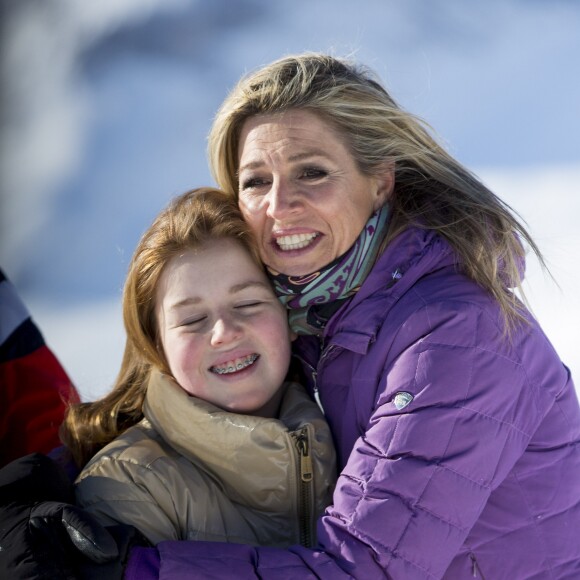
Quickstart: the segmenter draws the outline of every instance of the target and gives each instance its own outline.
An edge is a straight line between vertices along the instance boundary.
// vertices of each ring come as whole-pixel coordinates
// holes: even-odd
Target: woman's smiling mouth
[[[259,357],[259,355],[255,353],[247,356],[234,359],[221,364],[210,367],[210,372],[221,375],[234,373],[245,369],[254,364]]]
[[[285,235],[276,238],[275,242],[278,248],[283,251],[290,251],[304,248],[310,245],[320,234],[316,233],[302,233],[300,234]]]

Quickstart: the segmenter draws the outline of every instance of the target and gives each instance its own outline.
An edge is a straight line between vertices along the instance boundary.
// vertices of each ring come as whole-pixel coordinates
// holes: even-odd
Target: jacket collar
[[[327,469],[334,469],[330,432],[320,412],[300,386],[288,383],[284,397],[279,419],[266,418],[230,413],[187,393],[172,378],[153,370],[149,381],[144,407],[144,416],[167,443],[179,453],[219,480],[228,496],[244,505],[258,507],[271,503],[273,495],[279,496],[278,501],[282,501],[295,486],[297,452],[293,448],[294,442],[289,433],[309,424],[313,426],[316,437],[311,440],[313,460],[322,459]]]
[[[418,279],[438,269],[456,264],[454,254],[449,244],[435,232],[413,227],[409,227],[392,240],[380,256],[360,289],[351,301],[347,302],[330,320],[325,330],[325,340],[361,354],[365,354],[384,320],[386,312],[415,284]],[[368,307],[373,300],[380,300],[380,308]]]

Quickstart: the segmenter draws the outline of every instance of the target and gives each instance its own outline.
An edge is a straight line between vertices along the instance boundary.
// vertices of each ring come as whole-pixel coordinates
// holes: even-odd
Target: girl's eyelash
[[[241,304],[237,306],[234,307],[238,309],[242,308],[245,308],[258,306],[263,303],[260,301],[254,301],[256,302],[252,302]]]
[[[207,318],[205,317],[203,317],[201,318],[189,320],[183,323],[182,326],[189,326],[201,323],[202,322]]]
[[[263,304],[264,300],[255,300],[255,301],[244,303],[238,305],[232,306],[236,310],[257,307]],[[202,324],[207,320],[207,316],[201,316],[203,317],[188,320],[184,321],[180,326],[185,327],[193,326]]]

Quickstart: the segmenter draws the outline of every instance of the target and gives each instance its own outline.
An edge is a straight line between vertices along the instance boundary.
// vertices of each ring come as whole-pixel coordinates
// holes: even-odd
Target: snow
[[[0,90],[4,107],[0,135],[0,265],[18,288],[46,338],[87,401],[110,389],[120,364],[124,337],[119,302],[127,263],[142,232],[170,197],[191,187],[212,183],[206,163],[206,136],[214,113],[229,89],[243,73],[287,53],[314,49],[353,57],[375,69],[399,103],[428,121],[453,153],[524,217],[544,254],[558,286],[530,258],[525,289],[532,307],[558,352],[580,384],[580,359],[575,334],[580,327],[579,264],[580,237],[575,223],[580,209],[580,78],[576,72],[580,50],[580,4],[567,0],[545,3],[520,0],[490,0],[484,4],[449,0],[432,2],[368,0],[360,4],[345,0],[296,0],[291,3],[268,3],[257,0],[170,0],[109,0],[95,4],[66,0],[49,0],[41,4],[24,0],[4,10]]]

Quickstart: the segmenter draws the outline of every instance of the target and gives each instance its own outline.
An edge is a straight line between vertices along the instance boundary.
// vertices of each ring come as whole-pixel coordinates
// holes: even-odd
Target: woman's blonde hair
[[[253,237],[232,197],[217,189],[199,188],[177,197],[161,212],[141,238],[130,263],[123,294],[123,317],[127,337],[121,368],[113,388],[106,396],[94,402],[71,405],[61,428],[61,440],[69,447],[77,464],[81,467],[100,449],[144,417],[142,411],[148,377],[152,367],[170,373],[159,338],[155,310],[155,299],[158,283],[165,267],[172,258],[190,249],[195,249],[215,239],[231,238],[241,243],[258,265],[262,267]]]
[[[510,288],[521,288],[521,272],[525,252],[522,242],[528,245],[545,267],[543,258],[536,244],[510,207],[493,194],[481,181],[444,150],[432,136],[428,124],[399,107],[369,70],[361,66],[324,54],[306,53],[280,59],[241,79],[218,111],[209,136],[209,157],[211,169],[218,185],[232,196],[237,196],[238,180],[239,139],[244,122],[250,117],[300,109],[315,113],[341,135],[352,154],[360,171],[366,175],[375,175],[384,170],[385,162],[395,162],[395,186],[390,201],[390,223],[385,245],[410,224],[438,232],[447,239],[456,252],[458,267],[497,299],[504,314],[508,331],[521,316],[520,302]]]

